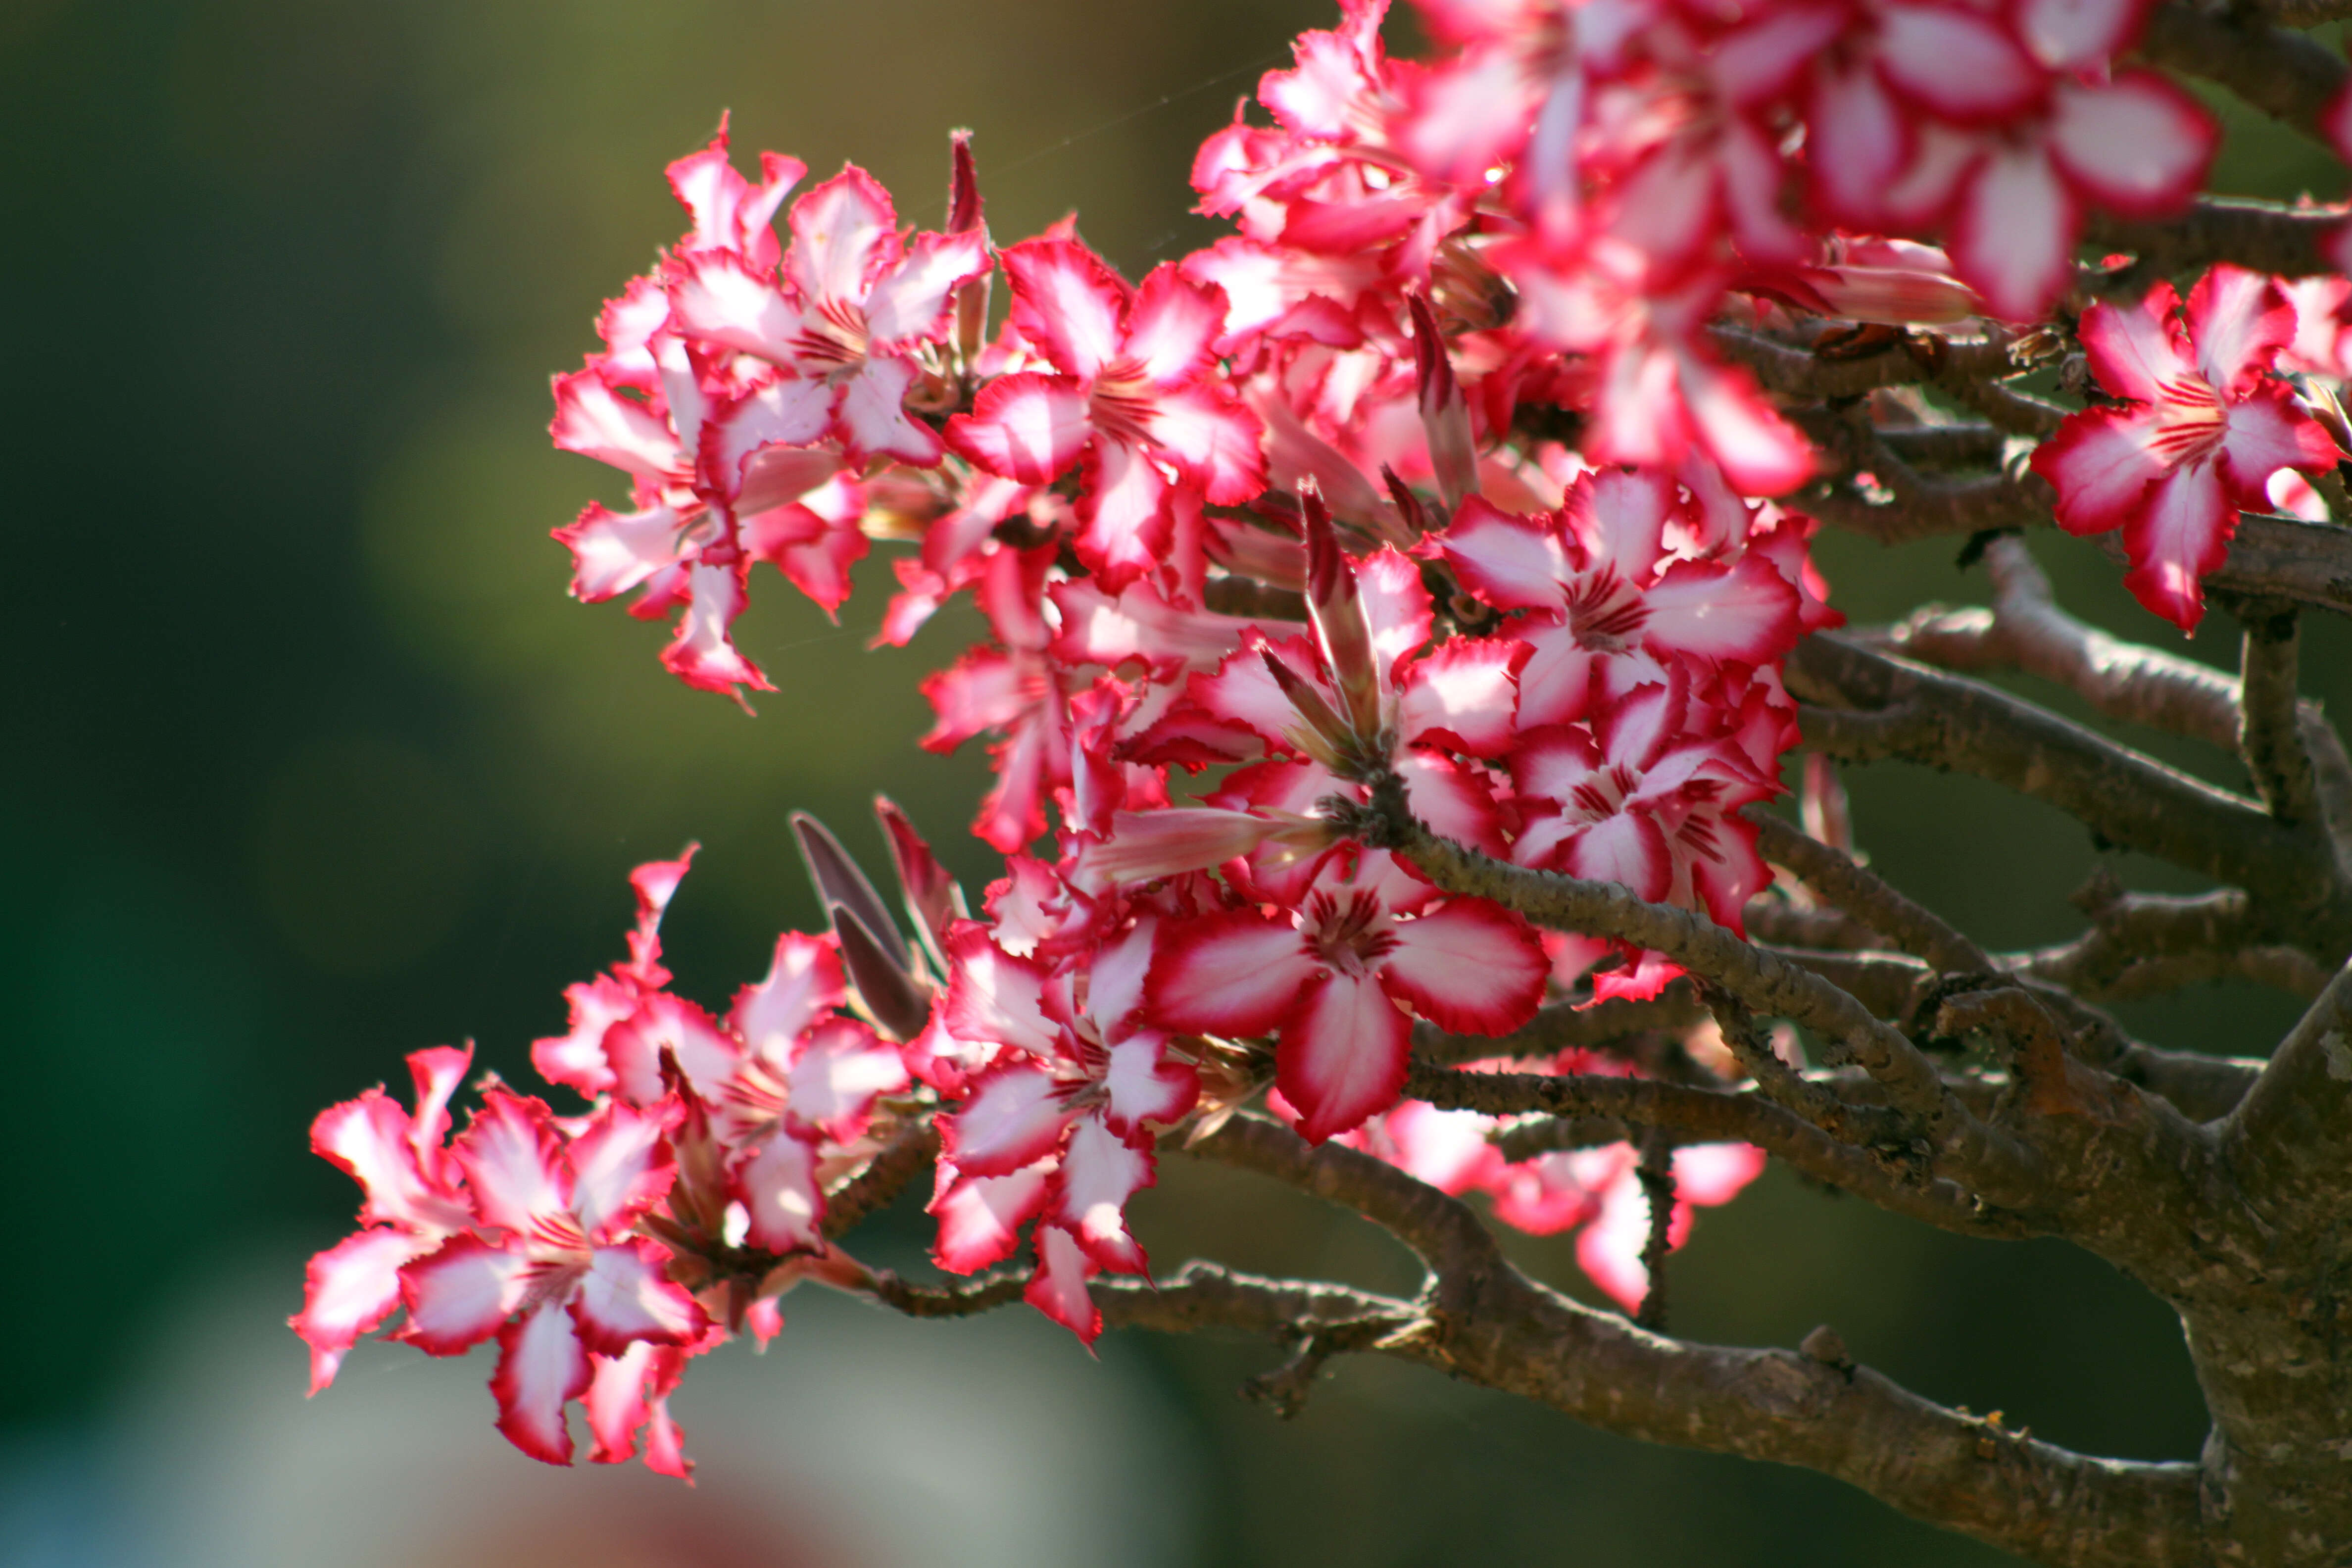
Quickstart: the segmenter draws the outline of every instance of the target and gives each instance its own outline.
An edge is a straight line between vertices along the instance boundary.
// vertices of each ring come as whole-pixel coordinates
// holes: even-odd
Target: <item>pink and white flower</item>
[[[2232,267],[2217,266],[2192,289],[2184,319],[2172,287],[2159,281],[2136,307],[2094,304],[2079,330],[2093,376],[2119,404],[2076,412],[2033,455],[2032,467],[2058,490],[2057,520],[2070,531],[2085,535],[2120,528],[2132,565],[2125,582],[2145,606],[2191,631],[2204,613],[2200,578],[2221,564],[2242,509],[2265,506],[2267,483],[2280,469],[2322,472],[2341,456],[2324,428],[2296,405],[2288,384],[2271,373],[2274,360],[2295,339],[2295,310],[2270,279]]]
[[[633,1231],[638,1219],[663,1197],[676,1173],[666,1134],[675,1116],[613,1103],[595,1113],[578,1135],[566,1141],[543,1102],[493,1087],[453,1152],[465,1175],[478,1228],[461,1233],[400,1271],[408,1318],[401,1337],[436,1355],[456,1354],[497,1335],[501,1355],[491,1385],[499,1407],[499,1429],[527,1454],[550,1463],[569,1464],[573,1449],[563,1415],[569,1403],[589,1393],[595,1373],[591,1355],[622,1358],[637,1343],[681,1347],[701,1337],[710,1323],[691,1295],[667,1278],[667,1250]]]
[[[1175,533],[1170,490],[1180,480],[1213,504],[1234,505],[1254,499],[1265,486],[1259,426],[1216,374],[1215,345],[1226,316],[1221,291],[1187,281],[1173,264],[1161,266],[1133,289],[1075,238],[1040,238],[1012,247],[1002,257],[1013,290],[1012,323],[1058,374],[1028,371],[1000,376],[982,391],[973,412],[950,420],[946,438],[961,455],[985,469],[1024,484],[1045,484],[1082,465],[1076,552],[1108,593],[1118,591],[1167,559]]]

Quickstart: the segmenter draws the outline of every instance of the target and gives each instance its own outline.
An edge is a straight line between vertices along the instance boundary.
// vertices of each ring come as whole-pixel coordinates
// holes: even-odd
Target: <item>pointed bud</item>
[[[796,811],[789,816],[802,856],[824,906],[846,908],[901,971],[908,967],[909,955],[901,934],[870,881],[827,828],[809,813]]]
[[[1453,373],[1444,340],[1425,298],[1416,294],[1409,300],[1413,320],[1418,403],[1434,475],[1449,513],[1477,489],[1477,456],[1465,400]]]
[[[1257,814],[1209,806],[1113,813],[1111,837],[1082,851],[1087,868],[1113,882],[1132,882],[1205,869],[1248,854],[1271,841],[1287,847],[1291,856],[1317,852],[1337,842],[1329,823],[1292,813]]]
[[[1380,673],[1353,567],[1337,541],[1330,517],[1313,481],[1302,482],[1300,492],[1308,560],[1307,607],[1328,672],[1340,697],[1349,726],[1360,745],[1369,745],[1381,728]]]
[[[930,1009],[930,992],[887,952],[881,943],[846,906],[835,904],[831,912],[844,968],[857,1008],[885,1037],[899,1043],[916,1038],[928,1022]]]
[[[1384,464],[1381,471],[1390,497],[1411,535],[1417,540],[1426,535],[1433,521],[1421,498],[1409,488],[1392,468]]]
[[[951,133],[951,172],[947,233],[957,234],[985,229],[982,203],[978,190],[975,163],[971,149],[971,132],[959,129]],[[984,343],[992,270],[959,287],[956,295],[956,342],[962,364],[969,367],[977,358]]]
[[[943,953],[948,930],[956,921],[969,917],[964,893],[939,861],[901,809],[885,796],[876,796],[875,812],[884,830],[908,913],[942,975],[947,972]]]
[[[1339,772],[1353,746],[1353,734],[1319,692],[1266,647],[1260,647],[1259,653],[1278,688],[1303,721],[1302,727],[1289,731],[1289,738],[1318,763]]]

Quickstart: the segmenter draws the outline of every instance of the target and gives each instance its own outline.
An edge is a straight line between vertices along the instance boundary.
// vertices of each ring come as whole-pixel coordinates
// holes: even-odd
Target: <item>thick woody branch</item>
[[[1924,611],[1884,633],[1859,633],[1857,641],[1959,673],[2011,667],[2065,687],[2107,716],[2196,739],[2232,752],[2241,748],[2240,684],[2215,668],[2143,645],[2122,641],[2070,616],[2055,605],[2048,579],[2021,539],[2007,537],[1991,541],[1984,554],[1994,584],[1993,607]],[[2317,703],[2303,700],[2294,707],[2299,744],[2314,768],[2315,805],[2340,839],[2352,828],[2352,760]],[[2291,689],[2292,679],[2272,684]]]
[[[1418,1058],[1445,1067],[1484,1058],[1520,1059],[1550,1056],[1570,1048],[1596,1049],[1648,1031],[1680,1031],[1699,1021],[1706,1012],[1693,985],[1675,981],[1656,998],[1646,1000],[1612,999],[1587,1005],[1559,1003],[1543,1007],[1528,1024],[1505,1037],[1451,1035],[1426,1022],[1414,1026],[1412,1047]]]
[[[1835,482],[1814,487],[1802,497],[1803,507],[1827,523],[1890,545],[1920,539],[2050,524],[2053,496],[2045,480],[2032,473],[2017,478],[1996,476],[1953,480],[1932,479],[1882,459],[1880,474],[1894,494],[1890,500],[1869,500]]]
[[[2267,1064],[2259,1058],[2210,1057],[2200,1053],[2170,1051],[2135,1043],[2127,1046],[2108,1062],[2107,1070],[2117,1079],[2162,1097],[2190,1121],[2208,1122],[2227,1115],[2241,1103]]]
[[[1982,383],[2024,373],[2010,357],[2010,335],[1998,330],[1987,338],[1969,340],[1906,338],[1878,353],[1853,359],[1829,359],[1757,332],[1724,324],[1708,330],[1714,347],[1727,359],[1748,367],[1766,389],[1797,398],[1853,399],[1877,388],[1907,384]]]
[[[1994,965],[1981,948],[1948,922],[1900,892],[1840,850],[1815,840],[1782,819],[1759,811],[1748,814],[1759,831],[1759,850],[1767,860],[1788,868],[1825,900],[1894,942],[1896,947],[1946,973],[1988,973]]]
[[[2258,795],[2273,817],[2291,826],[2310,823],[2319,818],[2314,763],[2301,733],[2297,684],[2300,626],[2294,606],[2275,601],[2251,601],[2237,607],[2242,628],[2238,746]]]
[[[2337,973],[2273,1057],[2221,1129],[2222,1157],[2259,1215],[2283,1236],[2313,1237],[2338,1232],[2352,1216],[2352,1183],[2345,1175],[2352,1162],[2352,965]]]
[[[1514,1279],[1510,1300],[1424,1350],[1408,1338],[1395,1345],[1463,1377],[1543,1402],[1593,1427],[1641,1439],[1801,1466],[1848,1481],[1913,1517],[1964,1532],[2038,1563],[2077,1568],[2185,1568],[2200,1559],[2196,1467],[2090,1459],[1924,1400],[1845,1357],[1831,1334],[1810,1335],[1811,1352],[1711,1347],[1664,1338]]]
[[[2341,210],[2305,209],[2252,200],[2202,197],[2186,214],[2168,219],[2141,220],[2095,211],[2086,225],[2086,241],[2101,247],[2133,252],[2146,268],[2168,276],[2200,270],[2221,261],[2284,277],[2303,277],[2334,270],[2324,242],[2345,220]]]
[[[1465,1205],[1373,1156],[1335,1142],[1312,1146],[1276,1121],[1244,1111],[1230,1118],[1216,1131],[1185,1146],[1187,1153],[1262,1174],[1360,1214],[1383,1227],[1423,1258],[1443,1284],[1456,1284],[1495,1266],[1500,1255],[1493,1237]]]
[[[2344,60],[2313,38],[2255,18],[2173,0],[2149,12],[2137,51],[2151,62],[2224,86],[2249,105],[2326,143],[2327,139],[2319,123],[2325,108],[2344,87],[2347,75]]]
[[[1369,809],[1334,797],[1324,806],[1364,841],[1402,854],[1441,890],[1492,900],[1547,928],[1615,938],[1662,953],[1764,1016],[1788,1017],[1811,1029],[1828,1049],[1868,1071],[1886,1086],[1891,1104],[1916,1120],[1932,1148],[1956,1175],[1997,1205],[2023,1207],[2041,1191],[2040,1171],[2032,1153],[1980,1122],[1944,1089],[1934,1064],[1855,998],[1783,957],[1758,949],[1693,911],[1643,901],[1622,886],[1510,866],[1433,834],[1406,806],[1402,782],[1390,773],[1374,783]]]
[[[1801,714],[1808,742],[1846,761],[1900,759],[1976,774],[2066,811],[2112,843],[2156,856],[2254,893],[2267,918],[2293,922],[2294,935],[2332,956],[2352,944],[2352,905],[2329,855],[2315,853],[2310,835],[2275,821],[2255,803],[2210,785],[1989,686],[1873,653],[1843,638],[1818,634],[1801,644],[1786,667],[1790,689],[1811,704]]]
[[[825,1237],[836,1238],[846,1234],[868,1215],[890,1204],[915,1176],[929,1165],[940,1146],[934,1124],[927,1119],[901,1131],[827,1197],[822,1229]]]
[[[2244,893],[2231,888],[2191,897],[2124,893],[2109,877],[2100,877],[2074,897],[2093,920],[2093,926],[2074,942],[2008,959],[2009,967],[2095,1001],[2150,994],[2168,981],[2176,986],[2231,975],[2262,979],[2308,999],[2326,983],[2326,973],[2301,954],[2284,957],[2263,943],[2263,924]]]
[[[1098,1278],[1088,1288],[1108,1325],[1174,1332],[1226,1330],[1271,1337],[1299,1349],[1286,1366],[1255,1384],[1281,1406],[1301,1396],[1324,1357],[1339,1351],[1388,1355],[1547,1405],[1592,1428],[1636,1439],[1809,1468],[1845,1481],[1913,1517],[2060,1568],[2188,1568],[2200,1533],[2195,1467],[2088,1458],[1921,1398],[1847,1357],[1834,1334],[1816,1331],[1801,1352],[1709,1346],[1670,1339],[1570,1300],[1501,1263],[1456,1319],[1429,1318],[1419,1305],[1337,1285],[1262,1278],[1194,1261],[1161,1282]],[[1017,1299],[1026,1276],[1010,1275],[946,1287],[912,1287],[887,1278],[881,1300],[922,1316],[976,1310]]]
[[[1990,611],[1974,608],[1923,612],[1885,634],[1886,650],[1961,673],[2010,667],[2064,687],[2106,715],[2234,750],[2238,727],[2236,685],[2221,670],[2142,645],[2126,642],[2073,617],[2056,605],[2050,582],[2021,539],[2008,536],[1991,541],[1983,554],[1994,588]]]
[[[1591,1075],[1497,1074],[1442,1069],[1415,1065],[1408,1079],[1405,1094],[1446,1110],[1466,1110],[1501,1118],[1539,1112],[1577,1121],[1602,1119],[1634,1128],[1659,1128],[1706,1142],[1746,1142],[1756,1145],[1805,1176],[1857,1195],[1879,1207],[1960,1235],[2016,1237],[2035,1233],[2022,1219],[1986,1208],[1954,1181],[1923,1180],[1901,1169],[1899,1158],[1879,1156],[1755,1094],[1700,1089],[1644,1079]],[[1839,1132],[1864,1139],[1885,1135],[1893,1128],[1873,1106],[1838,1106]]]
[[[1175,1332],[1218,1327],[1278,1336],[1307,1332],[1323,1326],[1383,1321],[1405,1323],[1416,1316],[1412,1304],[1334,1284],[1262,1278],[1195,1259],[1157,1284],[1142,1279],[1102,1278],[1088,1287],[1108,1324]]]

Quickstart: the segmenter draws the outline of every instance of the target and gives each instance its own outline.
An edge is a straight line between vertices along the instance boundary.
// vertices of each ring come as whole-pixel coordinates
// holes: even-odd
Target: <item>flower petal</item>
[[[987,274],[992,267],[984,230],[975,229],[953,235],[918,234],[902,264],[877,282],[866,304],[868,331],[878,351],[897,348],[941,336],[952,316],[954,290],[962,283]]]
[[[1282,1029],[1276,1050],[1276,1084],[1283,1096],[1300,1112],[1300,1135],[1318,1143],[1395,1104],[1407,1076],[1410,1026],[1375,975],[1329,973],[1305,991]]]
[[[1775,661],[1792,648],[1800,631],[1798,593],[1769,560],[1748,554],[1728,569],[1716,563],[1677,561],[1643,596],[1648,614],[1643,631],[1643,645],[1661,654],[1760,666]]]
[[[489,1385],[500,1410],[496,1427],[526,1455],[551,1464],[570,1465],[573,1447],[565,1418],[567,1403],[587,1392],[593,1377],[588,1357],[575,1332],[572,1315],[551,1301],[525,1317],[508,1324],[499,1333],[500,1357]]]
[[[1945,119],[1963,122],[1987,122],[2026,108],[2042,90],[2044,76],[2008,31],[1994,17],[1956,5],[1898,3],[1881,11],[1875,56],[1890,84]]]
[[[1014,1063],[987,1069],[973,1080],[971,1094],[957,1112],[940,1122],[943,1155],[961,1170],[976,1176],[1003,1175],[1036,1161],[1055,1148],[1068,1121],[1068,1111],[1055,1082],[1045,1070]]]
[[[2063,289],[2071,267],[2071,253],[2079,226],[2077,205],[2039,148],[2003,148],[1989,154],[1967,185],[1952,226],[1951,254],[1958,274],[1982,295],[1990,313],[2006,321],[2031,321],[2042,315]]]
[[[768,1251],[785,1254],[817,1249],[824,1241],[818,1227],[824,1215],[824,1198],[816,1178],[816,1154],[808,1139],[779,1128],[760,1140],[734,1171],[734,1193],[749,1215],[746,1241]]]
[[[1093,433],[1088,400],[1083,384],[1068,377],[1018,372],[995,378],[979,392],[972,414],[953,416],[945,429],[947,444],[967,459],[991,472],[1024,484],[1047,484],[1072,467]]]
[[[1098,1116],[1087,1116],[1076,1124],[1059,1168],[1051,1220],[1073,1233],[1096,1266],[1117,1273],[1143,1274],[1149,1270],[1145,1253],[1127,1229],[1123,1206],[1134,1193],[1151,1184],[1154,1173],[1152,1154],[1120,1137]]]
[[[1398,921],[1390,929],[1396,944],[1378,971],[1381,984],[1429,1020],[1451,1033],[1505,1034],[1527,1022],[1541,1004],[1550,963],[1528,924],[1485,900],[1463,899],[1450,901],[1412,920]]]
[[[1516,737],[1517,670],[1528,656],[1526,645],[1508,637],[1454,637],[1408,667],[1399,695],[1399,731],[1408,743],[1435,744],[1491,759],[1507,752]]]
[[[2211,116],[2184,90],[2152,72],[2130,71],[2096,85],[2062,83],[2056,90],[2049,135],[2050,153],[2066,174],[2104,205],[2130,216],[2160,216],[2185,206],[2200,186],[2220,139]]]
[[[2319,423],[2301,411],[2285,384],[2273,381],[2257,387],[2252,395],[2231,406],[2222,449],[2225,476],[2240,505],[2251,508],[2265,504],[2267,482],[2282,468],[2323,473],[2341,458],[2332,438]]]
[[[854,461],[878,455],[893,456],[918,467],[936,466],[946,452],[939,436],[927,426],[908,416],[904,398],[917,374],[915,363],[905,358],[877,356],[867,359],[863,367],[843,385],[833,429]]]
[[[1173,540],[1173,518],[1169,503],[1169,483],[1142,447],[1098,437],[1086,451],[1078,510],[1082,529],[1073,544],[1105,592],[1118,594],[1167,560]]]
[[[846,1000],[846,990],[839,958],[831,937],[788,931],[778,938],[769,973],[763,979],[739,990],[729,1015],[729,1025],[751,1052],[780,1067],[790,1064],[793,1043],[820,1017]]]
[[[1057,368],[1072,376],[1091,377],[1119,355],[1129,287],[1098,257],[1076,239],[1040,237],[1012,246],[1000,255],[1013,289],[1012,323],[1026,341],[1038,346]]]
[[[1053,1321],[1069,1329],[1090,1347],[1101,1330],[1101,1316],[1087,1292],[1086,1281],[1094,1273],[1094,1265],[1076,1236],[1057,1225],[1039,1225],[1034,1237],[1039,1263],[1025,1289],[1023,1299]]]
[[[667,1277],[668,1253],[650,1238],[635,1237],[623,1243],[597,1247],[578,1284],[571,1307],[582,1342],[592,1351],[609,1355],[622,1354],[635,1341],[676,1346],[691,1341],[708,1329],[709,1321],[691,1295]]]
[[[2152,488],[2124,530],[2124,544],[2133,564],[2123,581],[2144,606],[2191,632],[2203,614],[2200,577],[2221,565],[2239,515],[2225,495],[2216,462],[2205,461],[2182,465]]]
[[[457,1235],[427,1257],[408,1263],[400,1271],[400,1292],[409,1318],[399,1337],[436,1355],[458,1354],[492,1334],[523,1300],[529,1283],[530,1259],[492,1246],[470,1232]]]
[[[2102,532],[2122,526],[2134,513],[2149,485],[2164,475],[2166,459],[2161,451],[2163,427],[2152,411],[2143,408],[2090,408],[2070,416],[2034,452],[2030,467],[2051,481],[2058,495],[2055,515],[2063,527],[2076,534]]]
[[[1146,987],[1151,1014],[1171,1028],[1240,1037],[1268,1033],[1288,1014],[1301,989],[1312,982],[1319,968],[1307,953],[1301,934],[1286,923],[1270,921],[1252,910],[1227,911],[1165,926]]]
[[[332,1382],[343,1356],[361,1336],[374,1329],[401,1301],[400,1268],[431,1246],[431,1239],[387,1226],[363,1230],[313,1256],[306,1266],[304,1307],[288,1323],[310,1346],[311,1368],[310,1394],[314,1394]]]
[[[1171,1124],[1186,1115],[1199,1100],[1198,1075],[1192,1067],[1167,1055],[1164,1037],[1149,1031],[1111,1045],[1101,1078],[1107,1099],[1100,1113],[1113,1131],[1124,1135],[1132,1133],[1146,1121]]]
[[[794,238],[784,262],[803,298],[814,305],[835,301],[863,302],[874,278],[898,258],[895,213],[888,194],[861,168],[845,164],[841,174],[814,188],[793,205],[787,222]]]
[[[646,994],[629,1017],[609,1027],[603,1043],[615,1079],[615,1090],[623,1100],[639,1106],[656,1105],[670,1092],[663,1076],[662,1060],[667,1052],[698,1097],[713,1104],[719,1100],[739,1060],[739,1047],[720,1030],[715,1019],[695,1003],[663,990]]]
[[[583,1233],[593,1242],[604,1242],[626,1232],[646,1210],[667,1194],[676,1176],[676,1161],[666,1137],[679,1112],[673,1100],[656,1110],[645,1110],[618,1100],[607,1104],[571,1142],[564,1155],[571,1172],[573,1213]]]
[[[805,323],[801,310],[791,302],[771,275],[731,250],[702,251],[678,258],[666,271],[672,330],[689,342],[731,348],[787,367],[796,363]]]
[[[1041,1164],[997,1177],[971,1177],[944,1161],[939,1167],[939,1188],[927,1210],[940,1222],[932,1257],[943,1270],[964,1276],[1003,1261],[1017,1247],[1019,1227],[1035,1215],[1046,1201],[1049,1167]]]
[[[522,1097],[493,1085],[466,1131],[457,1138],[453,1152],[467,1179],[477,1212],[483,1223],[525,1237],[546,1222],[569,1226],[572,1194],[560,1137],[548,1107],[535,1097]]]
[[[2295,341],[2295,309],[2270,277],[2222,263],[2210,268],[2192,289],[2184,314],[2204,382],[2233,398],[2250,393],[2273,366],[2278,352]]]
[[[1266,488],[1266,465],[1263,451],[1263,433],[1257,418],[1220,385],[1199,384],[1165,389],[1154,395],[1142,424],[1151,442],[1199,488],[1212,505],[1238,505],[1255,499]]]

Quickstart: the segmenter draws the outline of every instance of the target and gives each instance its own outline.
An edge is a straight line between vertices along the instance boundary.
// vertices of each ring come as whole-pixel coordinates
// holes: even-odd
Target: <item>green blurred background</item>
[[[681,227],[660,173],[732,109],[739,163],[772,146],[825,174],[853,157],[894,190],[907,221],[940,221],[949,128],[972,126],[995,236],[1009,241],[1076,207],[1088,238],[1132,276],[1213,236],[1185,211],[1190,152],[1301,28],[1330,20],[1318,0],[1045,3],[331,0],[12,0],[0,9],[0,200],[18,500],[10,507],[7,736],[0,783],[0,993],[8,996],[5,1183],[19,1205],[0,1339],[16,1349],[0,1405],[0,1563],[260,1562],[252,1530],[283,1528],[282,1561],[390,1562],[357,1537],[323,1555],[294,1509],[383,1474],[376,1437],[414,1389],[454,1399],[447,1453],[487,1433],[483,1369],[363,1349],[335,1390],[305,1405],[300,1347],[278,1324],[299,1303],[300,1259],[346,1227],[352,1191],[303,1145],[315,1110],[397,1072],[404,1050],[473,1037],[486,1064],[524,1078],[529,1039],[561,1026],[561,987],[617,955],[632,864],[704,843],[667,931],[683,991],[717,1003],[758,972],[776,929],[812,920],[784,813],[810,807],[873,855],[864,802],[879,787],[910,809],[976,893],[992,869],[961,828],[984,783],[977,758],[923,755],[918,680],[977,633],[950,616],[903,651],[863,652],[887,588],[874,561],[840,627],[765,576],[740,636],[779,684],[754,721],[657,668],[662,629],[570,602],[550,528],[616,489],[607,471],[548,448],[545,378],[592,347],[594,310]],[[473,1537],[486,1562],[892,1562],[908,1551],[839,1516],[799,1534],[758,1513],[862,1401],[966,1424],[971,1442],[1055,1468],[1045,1433],[1095,1434],[1125,1468],[1060,1500],[1076,1555],[975,1544],[960,1560],[1197,1563],[1974,1563],[1994,1559],[1814,1477],[1596,1437],[1545,1412],[1385,1364],[1343,1364],[1292,1426],[1234,1397],[1267,1346],[1111,1338],[1099,1365],[1042,1322],[903,1333],[795,1299],[795,1325],[769,1358],[698,1366],[677,1404],[688,1430],[774,1430],[779,1481],[724,1476],[711,1440],[697,1493],[605,1473],[552,1479],[493,1440],[465,1462],[487,1496],[539,1488],[541,1522],[640,1499],[657,1529]],[[2190,1458],[2204,1426],[2169,1314],[2100,1265],[2053,1245],[1973,1246],[1901,1226],[1774,1174],[1700,1225],[1674,1277],[1679,1331],[1743,1343],[1790,1343],[1820,1321],[1912,1387],[2110,1455]],[[1852,779],[1860,834],[1884,870],[2000,945],[2060,939],[2095,851],[2080,827],[1967,781],[1887,769]],[[1170,1159],[1139,1227],[1163,1268],[1195,1252],[1256,1268],[1403,1285],[1400,1258],[1371,1232],[1257,1184]],[[1860,619],[1983,593],[1945,544],[1891,553],[1834,539],[1822,552],[1841,604]],[[2167,1045],[2256,1051],[2292,1014],[2277,997],[2220,989],[2130,1011],[2132,1026]],[[2216,184],[2257,194],[2338,195],[2341,171],[2309,146],[2238,128]],[[2051,537],[2042,550],[2071,603],[2133,636],[2170,642],[2088,548]],[[2347,638],[2327,626],[2312,641],[2319,690],[2345,686]],[[1517,1249],[1583,1294],[1565,1240]],[[914,1258],[920,1216],[899,1213],[877,1249]],[[2226,663],[2233,632],[2218,616],[2190,651]],[[2227,761],[2179,747],[2165,754],[2229,782]],[[2189,885],[2124,857],[2135,886]]]

